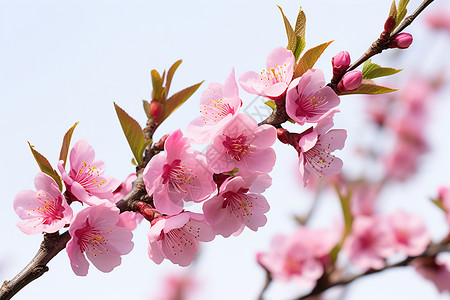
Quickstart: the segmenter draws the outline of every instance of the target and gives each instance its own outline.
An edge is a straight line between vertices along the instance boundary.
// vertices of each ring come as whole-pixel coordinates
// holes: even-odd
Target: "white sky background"
[[[323,69],[328,81],[331,73],[330,60],[340,49],[349,51],[353,59],[359,57],[378,36],[388,12],[390,0],[359,0],[337,1],[330,0],[278,1],[259,0],[245,1],[54,1],[0,1],[0,178],[2,196],[0,200],[0,281],[11,278],[26,265],[38,249],[42,236],[25,236],[15,225],[18,219],[12,208],[13,197],[21,190],[34,189],[33,179],[38,169],[28,148],[27,139],[56,166],[63,135],[73,123],[80,121],[72,140],[87,139],[96,151],[96,156],[106,162],[106,173],[122,180],[135,169],[130,163],[132,156],[113,108],[113,100],[144,126],[145,118],[141,99],[150,100],[151,88],[150,69],[161,71],[180,58],[184,60],[175,75],[171,89],[172,93],[202,80],[207,80],[195,95],[157,130],[157,137],[181,127],[184,132],[187,125],[198,113],[198,104],[201,93],[211,81],[223,83],[233,66],[237,76],[249,70],[258,71],[265,67],[266,56],[274,47],[286,44],[284,26],[276,4],[281,5],[293,24],[300,4],[307,15],[307,48],[331,40],[335,40],[315,66]],[[263,284],[265,275],[255,262],[254,253],[267,250],[272,236],[281,232],[290,233],[295,229],[292,213],[302,212],[311,202],[311,195],[304,192],[296,174],[297,154],[279,143],[276,147],[278,157],[277,166],[271,174],[275,182],[266,196],[273,209],[268,213],[268,223],[256,233],[246,229],[240,237],[224,239],[220,237],[205,246],[194,270],[200,281],[198,299],[255,299]],[[160,292],[161,277],[179,268],[167,261],[158,267],[147,256],[147,224],[142,224],[135,232],[135,248],[112,273],[104,274],[91,267],[87,277],[77,277],[72,272],[67,255],[63,252],[49,263],[50,271],[21,291],[14,299],[120,299],[154,299]],[[433,115],[436,122],[429,127],[434,153],[425,157],[422,175],[413,179],[407,189],[393,187],[388,196],[387,211],[399,206],[424,213],[435,238],[445,233],[444,218],[425,200],[436,193],[439,184],[450,185],[448,147],[448,136],[450,104],[443,98],[435,102],[440,107]],[[346,299],[449,299],[438,295],[434,287],[408,270],[395,270],[384,276],[374,276],[351,285]],[[344,168],[352,173],[360,170],[353,160],[352,147],[367,134],[362,126],[361,103],[357,97],[342,97],[341,113],[336,117],[336,128],[348,129],[347,147],[337,155],[344,159]],[[432,35],[413,24],[409,32],[416,33],[410,57],[394,63],[395,67],[409,69],[413,62],[423,61],[437,39],[444,48],[432,50],[432,58],[425,58],[427,68],[415,67],[417,73],[442,65],[441,59],[449,48],[449,40],[440,35]],[[313,220],[315,224],[331,224],[335,216],[339,216],[339,208],[333,197],[322,202],[321,220]],[[284,299],[300,294],[297,287],[276,284],[267,294],[270,299]],[[240,90],[244,105],[256,98]],[[388,81],[389,86],[400,85],[401,76]],[[411,0],[411,11],[421,1]],[[377,57],[374,61],[383,65],[383,58]],[[448,90],[440,95],[448,101]],[[435,6],[446,2],[437,0]]]

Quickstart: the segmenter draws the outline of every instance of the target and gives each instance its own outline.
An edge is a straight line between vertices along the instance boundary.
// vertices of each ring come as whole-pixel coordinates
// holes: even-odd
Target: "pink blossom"
[[[286,96],[286,111],[290,118],[291,118],[299,124],[302,125],[306,122],[313,123],[317,123],[327,115],[339,105],[340,99],[332,89],[326,85],[322,70],[310,69],[301,77],[294,79],[289,86]]]
[[[393,235],[390,227],[387,223],[385,218],[381,216],[373,216],[369,217],[365,216],[357,216],[352,223],[352,233],[347,237],[343,246],[343,249],[349,256],[350,261],[357,267],[364,271],[370,269],[380,269],[384,267],[385,263],[384,259],[394,253],[393,243],[394,241]]]
[[[379,195],[381,190],[381,185],[368,182],[365,182],[354,187],[353,189],[351,201],[351,212],[353,216],[357,216],[361,215],[366,216],[372,216],[375,212],[375,207],[376,201]]]
[[[428,14],[425,19],[427,24],[433,29],[438,30],[443,30],[447,32],[448,33],[450,33],[450,11],[449,11],[445,9],[438,9]]]
[[[265,197],[260,194],[271,184],[271,178],[266,174],[262,175],[257,175],[242,177],[238,176],[229,178],[221,185],[218,195],[213,197],[204,203],[203,208],[206,220],[213,228],[216,233],[228,238],[232,234],[240,234],[245,226],[254,231],[266,224],[267,220],[265,213],[269,211],[269,205]]]
[[[138,226],[136,225],[143,220],[143,216],[139,213],[130,211],[125,211],[120,214],[119,219],[119,223],[116,225],[128,228],[128,229],[133,230]],[[129,175],[113,193],[114,197],[114,202],[116,203],[122,199],[132,188],[132,184],[136,179],[136,173],[134,173]]]
[[[304,182],[304,186],[306,186],[309,180],[311,173],[315,173],[319,175],[325,175],[327,176],[336,174],[340,172],[343,164],[343,161],[330,153],[338,149],[343,149],[347,135],[346,130],[338,129],[329,130],[333,125],[331,118],[326,118],[317,124],[317,126],[308,133],[304,134],[299,141],[299,170]]]
[[[200,110],[201,116],[193,120],[189,125],[187,129],[187,135],[193,142],[201,144],[210,142],[214,137],[232,118],[236,114],[237,114],[242,103],[239,97],[238,91],[238,87],[235,80],[234,68],[226,81],[224,85],[217,83],[213,83],[208,86],[208,89],[203,92],[200,102]]]
[[[429,280],[433,282],[440,293],[442,293],[445,291],[450,292],[450,284],[449,286],[450,278],[450,260],[442,254],[435,257],[422,257],[415,259],[412,263],[412,265],[420,275]]]
[[[267,173],[271,171],[275,163],[276,157],[275,152],[271,147],[275,142],[277,137],[276,130],[272,125],[265,125],[259,126],[253,118],[248,115],[242,113],[235,116],[232,121],[225,126],[221,134],[216,136],[212,145],[209,146],[206,152],[206,156],[208,164],[215,173],[227,172],[237,168],[241,172],[253,173],[258,172]]]
[[[271,247],[268,253],[260,253],[257,257],[258,262],[271,272],[272,277],[277,280],[286,281],[293,280],[301,284],[312,287],[314,286],[316,281],[322,276],[324,269],[324,265],[328,260],[328,255],[339,240],[339,232],[326,229],[311,229],[303,226],[298,228],[296,232],[290,236],[278,235],[274,236],[271,243]]]
[[[208,242],[213,240],[215,236],[213,231],[209,224],[205,221],[204,216],[200,214],[188,212],[183,212],[177,215],[158,219],[153,222],[148,234],[149,244],[148,252],[149,256],[155,263],[160,264],[165,257],[173,263],[182,266],[188,266],[193,260],[199,249],[199,242]]]
[[[157,210],[164,214],[176,214],[182,211],[183,207],[183,201],[188,201],[201,202],[211,195],[216,189],[212,173],[206,164],[206,160],[203,154],[191,148],[187,138],[183,137],[181,130],[177,130],[170,135],[165,142],[164,148],[164,152],[153,157],[146,167],[143,173],[143,178],[148,194],[153,196],[154,203]]]
[[[407,213],[400,210],[394,212],[387,216],[387,221],[393,234],[393,243],[394,251],[409,256],[416,256],[422,253],[427,247],[430,242],[430,238],[421,216],[417,214]]]
[[[165,277],[160,292],[159,297],[155,298],[158,300],[183,300],[194,299],[195,293],[198,289],[199,283],[192,275],[192,272],[185,274],[173,274]]]
[[[105,169],[103,161],[95,159],[95,153],[93,149],[86,140],[79,140],[74,145],[70,153],[70,165],[71,167],[69,173],[66,172],[62,160],[58,162],[58,168],[65,183],[68,191],[76,197],[80,201],[91,205],[95,205],[100,203],[105,199],[113,202],[113,191],[120,185],[119,181],[109,176],[102,175]],[[90,202],[93,200],[98,202],[96,203]]]
[[[348,52],[346,51],[340,51],[339,53],[332,58],[333,76],[335,78],[340,78],[341,75],[346,71],[349,66],[351,62],[350,56]]]
[[[13,202],[15,213],[23,220],[16,223],[21,231],[27,234],[53,233],[61,229],[71,221],[73,214],[72,210],[66,201],[54,179],[44,173],[40,172],[35,176],[34,183],[36,191],[28,190],[22,191],[16,195]]]
[[[450,224],[450,189],[447,187],[443,186],[439,188],[438,193],[439,199],[442,203],[444,209],[446,213],[446,219],[448,224]]]
[[[239,83],[244,90],[251,94],[255,94],[275,99],[279,98],[284,94],[292,79],[295,62],[295,58],[292,52],[282,47],[278,47],[271,51],[267,58],[267,70],[263,70],[259,74],[253,71],[247,72],[240,76]]]
[[[66,250],[70,259],[72,268],[75,274],[81,276],[88,275],[89,264],[86,258],[98,269],[103,272],[109,272],[121,264],[121,256],[129,253],[132,249],[134,245],[132,241],[132,232],[128,229],[123,227],[117,226],[119,219],[119,209],[109,202],[103,202],[96,206],[88,207],[78,213],[69,229],[71,239],[67,244]]]

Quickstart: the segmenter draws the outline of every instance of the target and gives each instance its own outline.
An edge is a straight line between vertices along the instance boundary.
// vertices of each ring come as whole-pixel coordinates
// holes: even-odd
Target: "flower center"
[[[89,165],[84,161],[83,160],[83,164],[76,176],[75,180],[79,183],[87,190],[98,188],[105,183],[105,180],[98,181],[98,177],[100,176],[100,171],[94,166]]]
[[[266,70],[261,71],[260,76],[261,74],[261,80],[264,81],[266,87],[281,82],[285,82],[286,72],[286,68],[287,70],[286,64],[282,65],[277,65],[275,66],[277,67]]]
[[[222,98],[218,99],[220,100],[211,100],[208,104],[204,105],[200,111],[203,116],[203,120],[205,124],[210,125],[212,125],[220,121],[228,115],[230,114],[234,115],[235,111],[234,110],[228,103],[224,103]]]
[[[163,184],[169,184],[169,190],[173,190],[178,193],[186,193],[187,189],[186,185],[192,184],[193,180],[196,178],[191,169],[185,166],[181,165],[181,159],[176,159],[170,165],[166,163],[163,167],[163,172],[162,176],[163,180]]]
[[[309,164],[315,171],[322,174],[325,169],[330,167],[334,161],[335,156],[329,153],[325,148],[321,147],[320,141],[318,141],[315,146],[306,152],[304,152],[305,158]]]
[[[222,206],[223,209],[228,207],[233,213],[236,213],[236,217],[243,216],[248,216],[252,214],[250,210],[253,208],[253,202],[250,196],[245,194],[249,189],[241,188],[236,192],[230,192],[232,191],[225,192],[222,196],[224,200]]]
[[[109,241],[100,230],[92,228],[93,227],[89,224],[89,220],[86,220],[85,226],[75,231],[75,235],[78,236],[78,243],[82,252],[89,251],[95,256],[102,254],[108,250],[105,246]]]
[[[50,224],[56,220],[61,220],[63,217],[64,208],[62,205],[62,197],[54,198],[45,191],[39,191],[37,195],[37,200],[42,204],[37,209],[43,217],[43,224]]]
[[[250,151],[251,145],[247,142],[247,138],[248,137],[243,134],[236,138],[230,138],[229,136],[225,136],[226,140],[224,141],[223,142],[223,146],[227,149],[226,152],[230,157],[232,159],[239,161],[241,161],[244,156],[248,153],[253,153]]]

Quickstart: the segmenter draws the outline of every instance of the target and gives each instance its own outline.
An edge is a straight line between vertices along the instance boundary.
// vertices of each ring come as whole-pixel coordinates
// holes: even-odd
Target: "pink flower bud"
[[[332,58],[333,74],[334,78],[339,78],[346,70],[349,66],[351,62],[350,56],[348,52],[346,51],[340,51],[337,55]]]
[[[163,111],[163,107],[161,103],[158,100],[154,99],[153,99],[150,104],[150,110],[152,117],[156,120],[160,117]]]
[[[348,91],[352,91],[356,89],[361,85],[363,77],[361,71],[357,70],[355,70],[347,73],[343,76],[337,87],[338,91],[341,92]]]
[[[413,38],[411,34],[407,33],[401,33],[397,35],[396,35],[392,41],[390,42],[389,47],[392,48],[406,49],[407,48],[412,44]]]
[[[384,25],[384,30],[389,33],[391,33],[395,28],[396,22],[396,18],[392,17],[394,16],[389,16]]]

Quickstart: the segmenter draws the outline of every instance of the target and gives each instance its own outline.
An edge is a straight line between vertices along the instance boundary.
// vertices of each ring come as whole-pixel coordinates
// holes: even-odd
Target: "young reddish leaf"
[[[148,101],[144,100],[143,101],[143,107],[146,115],[148,119],[151,119],[152,117],[150,109],[150,103]]]
[[[151,73],[153,90],[152,93],[152,99],[161,99],[161,98],[163,91],[163,79],[156,70],[152,70]]]
[[[172,65],[168,71],[165,86],[165,97],[163,98],[167,99],[168,94],[170,86],[171,86],[171,82],[175,72],[179,66],[181,64],[182,60],[178,60]]]
[[[29,141],[28,143],[31,151],[41,171],[46,174],[53,178],[58,185],[60,190],[62,191],[63,189],[61,178],[57,172],[53,168],[49,162],[44,156],[34,149],[34,146],[32,146]]]
[[[295,33],[289,21],[286,16],[285,16],[281,7],[277,5],[281,13],[283,18],[287,36],[288,40],[288,42],[287,49],[292,51],[294,53],[296,48],[297,42],[297,38]]]
[[[400,0],[398,7],[398,10],[396,20],[396,27],[400,24],[406,15],[407,11],[407,9],[406,8],[410,0]]]
[[[141,127],[137,121],[131,117],[121,108],[114,102],[115,109],[120,122],[122,128],[125,135],[134,157],[139,164],[141,164],[143,159],[141,149],[145,143],[145,139],[144,134]]]
[[[381,67],[380,65],[370,62],[372,61],[370,59],[365,62],[363,66],[362,73],[364,79],[371,79],[386,76],[393,75],[403,70],[401,69],[397,69],[385,67]]]
[[[65,166],[70,145],[71,138],[73,134],[75,128],[78,124],[80,122],[76,122],[65,134],[63,140],[59,157],[59,160],[63,160],[64,161],[63,166]]]
[[[360,87],[356,89],[356,90],[343,92],[338,95],[360,94],[381,94],[393,92],[397,90],[398,89],[394,89],[387,87],[378,85],[373,81],[369,79],[363,79],[363,80]]]
[[[331,42],[324,43],[310,49],[306,51],[295,66],[294,69],[294,76],[292,77],[296,78],[301,76],[308,70],[312,68],[317,61],[318,59],[325,50],[333,41],[329,41]]]
[[[165,104],[165,108],[162,116],[159,118],[158,123],[160,124],[174,111],[190,97],[200,86],[204,81],[201,82],[184,89],[173,95],[168,99],[167,100]]]
[[[397,9],[396,5],[395,0],[393,0],[391,6],[389,14],[389,17],[391,17],[395,19],[396,17],[397,19]]]
[[[295,28],[295,34],[298,38],[299,36],[302,37],[304,41],[305,39],[306,21],[306,16],[301,7],[300,8],[299,13],[297,17]]]

